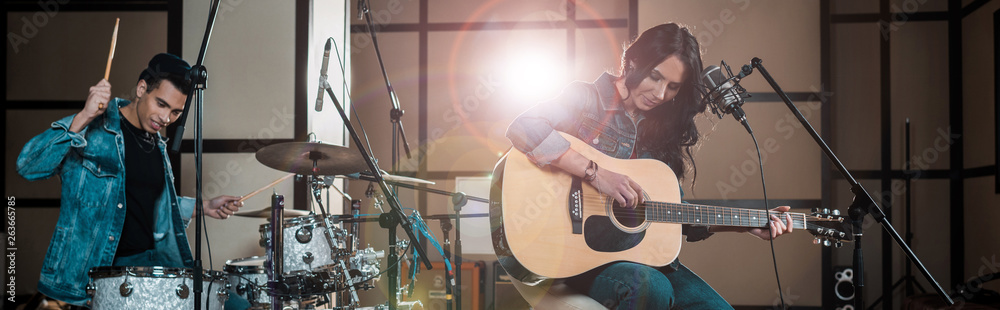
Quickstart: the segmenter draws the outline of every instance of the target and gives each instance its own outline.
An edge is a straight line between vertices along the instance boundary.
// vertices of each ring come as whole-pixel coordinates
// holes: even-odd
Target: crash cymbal
[[[267,166],[278,170],[305,175],[340,175],[354,173],[367,170],[367,164],[359,153],[346,147],[314,142],[290,142],[266,146],[255,153],[258,161]],[[314,170],[314,160],[316,169]]]
[[[272,207],[267,207],[262,209],[256,210],[252,210],[240,211],[233,214],[239,216],[245,217],[266,218],[271,218]],[[304,216],[309,215],[310,212],[302,210],[290,209],[283,209],[283,217],[288,218]]]

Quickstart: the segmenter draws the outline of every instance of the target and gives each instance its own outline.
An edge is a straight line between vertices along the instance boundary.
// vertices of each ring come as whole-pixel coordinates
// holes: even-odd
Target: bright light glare
[[[543,100],[550,99],[558,95],[565,85],[566,67],[565,58],[557,56],[565,51],[556,51],[544,49],[514,51],[501,63],[499,68],[504,72],[502,84],[507,91],[505,93],[514,99],[523,102],[529,106]]]

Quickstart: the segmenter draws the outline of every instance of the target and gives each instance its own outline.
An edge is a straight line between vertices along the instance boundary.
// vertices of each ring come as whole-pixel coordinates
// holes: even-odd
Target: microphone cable
[[[758,163],[762,186],[764,201],[764,210],[769,223],[767,227],[769,234],[773,234],[773,229],[771,224],[770,226],[771,216],[767,195],[761,152],[760,151],[759,145],[752,131],[748,121],[744,121],[743,123],[747,128],[754,143],[758,158]],[[781,307],[781,309],[787,309],[787,306],[784,301],[783,292],[780,280],[774,247],[774,238],[769,238],[769,243],[772,256],[772,261],[776,279]],[[780,217],[778,220],[781,221]]]

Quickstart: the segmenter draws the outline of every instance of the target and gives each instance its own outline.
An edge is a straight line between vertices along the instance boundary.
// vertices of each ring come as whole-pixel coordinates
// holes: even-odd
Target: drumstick
[[[113,33],[106,69],[104,77],[104,80],[108,80],[110,72],[112,61],[114,55],[116,44],[120,18],[116,18],[116,22],[115,27]],[[103,110],[105,104],[100,103],[98,107],[99,110]]]
[[[105,73],[104,78],[106,81],[109,77],[110,71],[113,57],[114,57],[115,50],[120,19],[116,17],[116,22],[113,33],[109,54]]]
[[[239,202],[243,202],[248,199],[261,192],[276,185],[281,182],[296,175],[297,174],[291,173],[274,181],[267,185],[248,194],[242,197],[239,201]]]

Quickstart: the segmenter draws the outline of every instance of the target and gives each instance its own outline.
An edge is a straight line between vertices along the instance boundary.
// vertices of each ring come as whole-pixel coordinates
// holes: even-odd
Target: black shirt
[[[122,118],[122,129],[125,147],[125,194],[126,216],[116,253],[116,257],[121,257],[137,254],[154,248],[153,232],[155,228],[155,219],[156,201],[162,193],[165,183],[163,157],[161,152],[158,148],[158,135],[150,134],[139,128]]]

